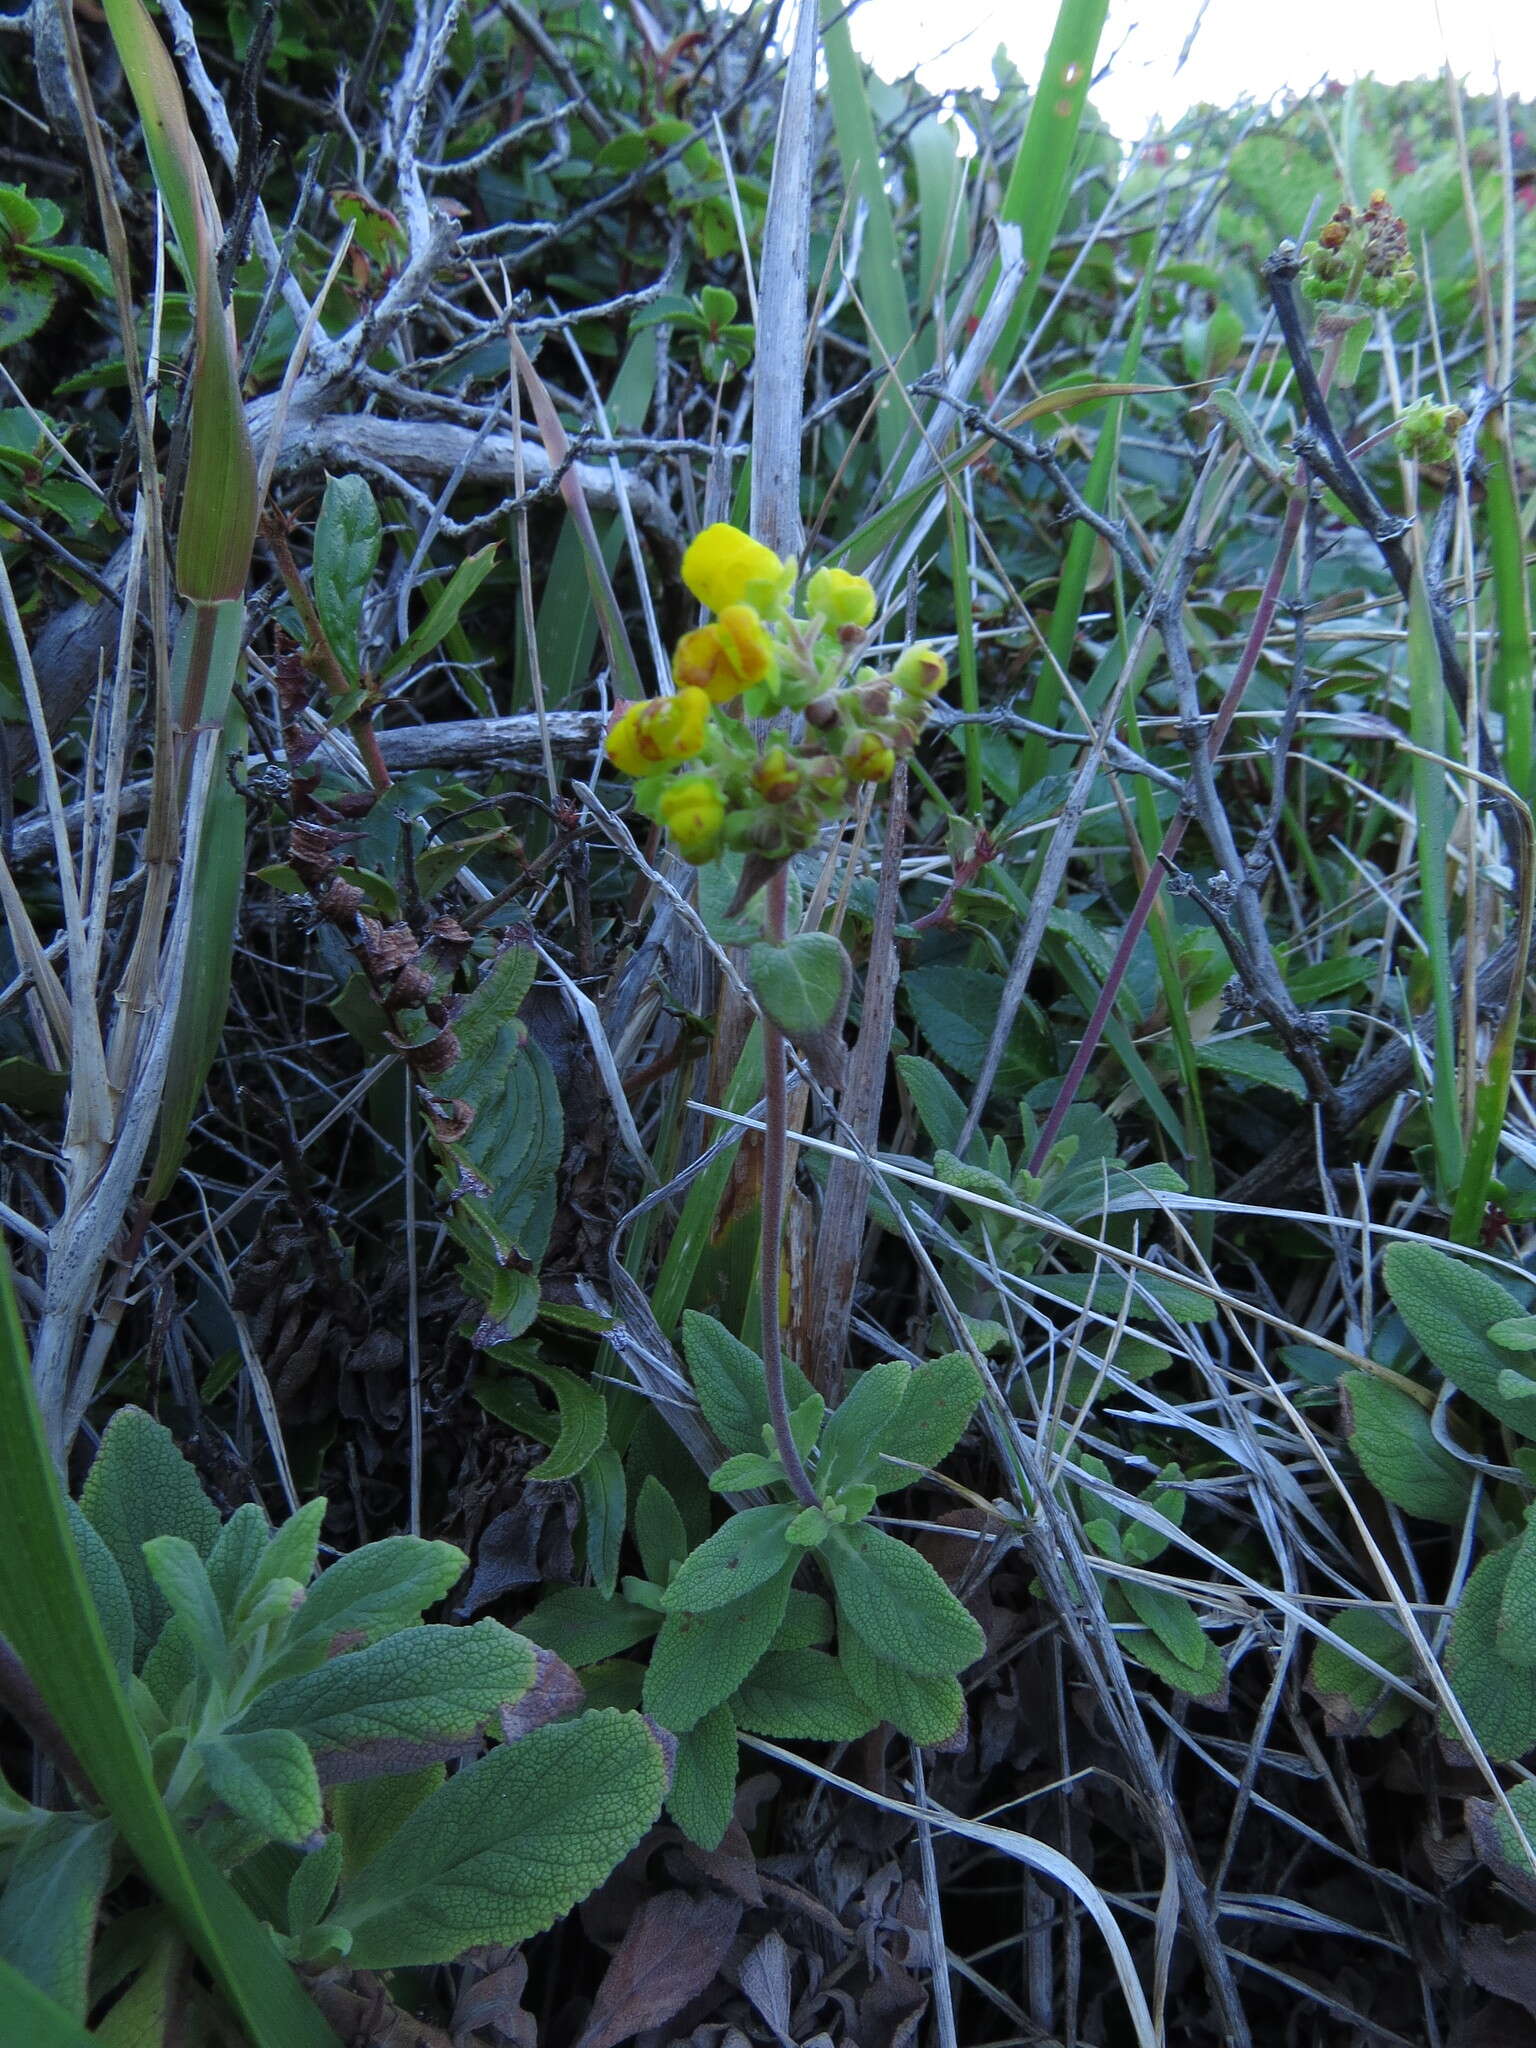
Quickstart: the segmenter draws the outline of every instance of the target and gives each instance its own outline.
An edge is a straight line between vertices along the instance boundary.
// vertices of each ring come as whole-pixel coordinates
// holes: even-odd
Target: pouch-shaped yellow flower
[[[769,680],[776,672],[777,660],[773,643],[758,613],[749,604],[726,605],[717,622],[693,630],[680,639],[673,658],[673,676],[679,687],[702,688],[712,703],[724,703],[742,691]]]
[[[710,702],[703,690],[692,687],[681,689],[672,697],[646,700],[627,707],[609,732],[605,750],[611,763],[622,772],[637,778],[649,776],[670,763],[691,759],[702,750],[708,727]]]
[[[769,548],[727,523],[716,523],[697,535],[686,550],[682,565],[682,581],[701,604],[718,614],[734,604],[757,604],[759,608],[772,604],[794,578],[794,562],[782,563]]]

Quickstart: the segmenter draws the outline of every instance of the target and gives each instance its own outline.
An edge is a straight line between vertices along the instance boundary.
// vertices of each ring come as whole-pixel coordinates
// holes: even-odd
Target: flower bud
[[[812,700],[804,708],[803,716],[807,724],[818,730],[827,730],[836,726],[840,719],[840,707],[836,694],[828,693]]]
[[[891,747],[875,732],[863,732],[852,737],[843,750],[842,760],[846,773],[856,781],[880,782],[889,778],[895,767],[895,755]]]
[[[771,746],[751,775],[753,787],[766,803],[783,804],[795,795],[801,784],[801,772],[782,746]]]
[[[892,670],[892,680],[903,693],[926,701],[941,692],[948,679],[947,663],[942,653],[925,643],[916,643],[905,650]]]

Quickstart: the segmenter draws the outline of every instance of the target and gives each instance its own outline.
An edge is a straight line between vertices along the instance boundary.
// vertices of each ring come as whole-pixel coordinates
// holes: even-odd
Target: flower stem
[[[792,1434],[786,1391],[780,1320],[780,1270],[788,1140],[786,1049],[783,1033],[765,1014],[762,1019],[765,1108],[761,1202],[761,1240],[760,1259],[761,1341],[769,1412],[776,1448],[791,1490],[803,1507],[816,1507],[819,1500]],[[766,936],[770,943],[784,945],[787,934],[787,870],[781,866],[766,885]]]

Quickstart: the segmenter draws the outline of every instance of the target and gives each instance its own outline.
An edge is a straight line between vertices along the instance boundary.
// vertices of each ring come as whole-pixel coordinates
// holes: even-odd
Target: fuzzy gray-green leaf
[[[242,1719],[240,1729],[287,1728],[297,1732],[324,1763],[328,1782],[338,1782],[377,1771],[413,1770],[471,1742],[505,1708],[512,1708],[533,1683],[537,1669],[534,1646],[492,1619],[468,1627],[426,1626],[401,1630],[368,1648],[333,1659],[318,1669],[265,1689]]]
[[[832,1532],[820,1552],[836,1588],[839,1616],[878,1656],[917,1676],[956,1674],[982,1655],[986,1644],[982,1630],[918,1551],[866,1523]]]
[[[787,1559],[786,1531],[798,1512],[792,1505],[774,1505],[740,1510],[688,1557],[663,1596],[663,1606],[669,1613],[687,1610],[700,1614],[735,1601],[779,1575]]]
[[[742,1597],[704,1611],[676,1610],[668,1614],[651,1650],[643,1697],[645,1709],[666,1728],[683,1734],[732,1694],[768,1650],[783,1620],[794,1561],[785,1556],[776,1575]]]
[[[219,1535],[220,1516],[167,1430],[141,1409],[125,1407],[116,1412],[105,1433],[81,1494],[81,1508],[118,1565],[132,1604],[136,1638],[141,1652],[155,1640],[170,1610],[145,1561],[142,1546],[152,1536],[175,1535],[185,1538],[200,1556],[207,1557]]]
[[[349,1966],[378,1970],[445,1962],[473,1946],[516,1943],[547,1927],[595,1888],[642,1836],[660,1810],[666,1772],[660,1745],[639,1715],[602,1709],[534,1732],[513,1745],[501,1747],[438,1787],[343,1890],[331,1917],[352,1932]]]

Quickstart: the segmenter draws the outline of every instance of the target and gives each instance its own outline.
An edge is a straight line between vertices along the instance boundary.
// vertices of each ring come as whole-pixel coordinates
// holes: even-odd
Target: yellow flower
[[[704,530],[690,543],[682,562],[682,581],[701,604],[717,613],[740,603],[772,603],[793,577],[793,563],[783,564],[771,550],[730,524],[717,523]]]
[[[757,611],[746,603],[728,605],[720,612],[716,629],[727,652],[727,657],[742,687],[751,687],[769,680],[776,671],[777,662],[773,643]]]
[[[866,579],[835,567],[823,567],[810,578],[807,594],[810,609],[834,626],[847,625],[865,628],[871,624],[876,612],[876,594]]]
[[[700,865],[712,859],[719,849],[725,808],[720,788],[711,777],[700,773],[675,778],[665,789],[659,803],[660,815],[680,855],[691,864]]]
[[[894,751],[877,733],[866,731],[855,736],[844,749],[842,759],[846,772],[857,781],[883,782],[892,774],[895,763]]]
[[[607,758],[623,773],[639,778],[653,774],[670,763],[690,759],[702,751],[708,727],[710,702],[702,688],[682,688],[673,697],[650,699],[627,707],[611,729],[606,742]]]
[[[691,631],[681,639],[674,654],[673,675],[679,687],[702,688],[712,703],[724,703],[745,689],[769,680],[778,667],[773,643],[756,610],[744,603],[725,606],[717,622]]]

